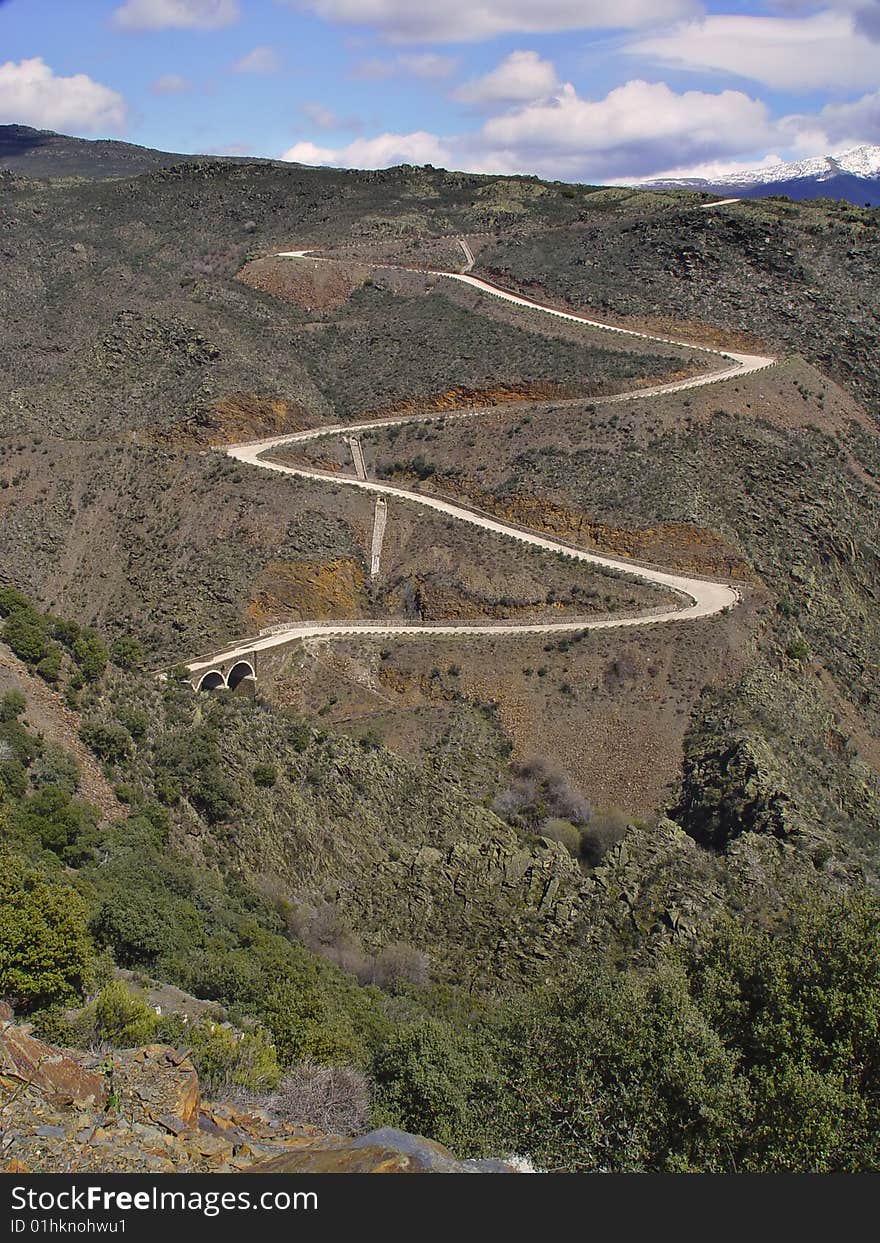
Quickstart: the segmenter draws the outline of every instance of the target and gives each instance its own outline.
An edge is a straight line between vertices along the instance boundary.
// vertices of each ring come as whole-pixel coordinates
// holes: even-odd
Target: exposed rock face
[[[730,739],[721,747],[714,736],[707,744],[686,757],[681,801],[674,814],[690,834],[700,842],[718,849],[724,849],[736,838],[745,833],[761,833],[784,839],[799,830],[799,825],[789,790],[769,745],[759,734],[753,732]]]
[[[498,1160],[458,1160],[445,1147],[434,1141],[385,1126],[353,1140],[340,1140],[329,1137],[312,1145],[254,1165],[249,1172],[255,1173],[516,1173],[512,1164]]]
[[[108,1086],[104,1077],[57,1050],[33,1038],[20,1028],[9,1022],[4,1022],[0,1034],[0,1083],[5,1087],[7,1081],[17,1081],[41,1092],[48,1098],[80,1107],[101,1107],[107,1102]]]
[[[100,1058],[81,1052],[60,1050],[32,1037],[25,1029],[5,1019],[0,1026],[0,1130],[4,1172],[231,1172],[302,1173],[516,1172],[503,1161],[457,1161],[449,1151],[430,1140],[385,1127],[356,1139],[324,1134],[309,1126],[277,1121],[263,1112],[201,1101],[197,1072],[186,1054],[158,1044],[132,1050],[117,1050]]]
[[[460,841],[442,850],[429,846],[414,848],[399,859],[383,861],[376,867],[370,888],[342,889],[338,899],[354,925],[372,930],[387,941],[398,937],[423,946],[449,940],[451,956],[455,954],[451,929],[467,924],[469,945],[460,958],[463,969],[468,962],[470,971],[507,978],[530,974],[565,951],[570,942],[583,878],[575,861],[561,845],[546,840],[539,848],[526,849],[500,835],[483,842]]]

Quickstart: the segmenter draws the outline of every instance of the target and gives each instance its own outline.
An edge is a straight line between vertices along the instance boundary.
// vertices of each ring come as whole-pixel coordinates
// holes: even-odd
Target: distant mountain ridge
[[[661,178],[639,183],[639,188],[672,189],[687,189],[750,198],[779,194],[798,200],[820,197],[844,199],[858,206],[880,206],[880,146],[867,144],[833,155],[823,155],[792,162],[783,162],[757,169],[745,169],[729,173],[718,179],[692,178]]]
[[[98,179],[132,176],[195,159],[220,160],[227,163],[267,163],[255,157],[187,154],[161,151],[117,140],[83,139],[17,124],[0,125],[0,168],[18,175],[38,179],[68,177]]]

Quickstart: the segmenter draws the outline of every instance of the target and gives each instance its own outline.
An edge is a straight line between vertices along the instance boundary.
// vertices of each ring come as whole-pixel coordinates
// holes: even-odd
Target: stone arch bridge
[[[214,663],[211,667],[201,667],[191,671],[191,682],[195,690],[235,690],[243,685],[253,687],[256,683],[256,674],[255,661],[251,659],[238,659],[231,661]]]

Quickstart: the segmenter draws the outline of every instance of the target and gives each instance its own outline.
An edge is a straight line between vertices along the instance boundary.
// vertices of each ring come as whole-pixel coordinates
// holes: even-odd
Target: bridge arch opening
[[[250,662],[242,660],[236,663],[232,668],[227,676],[226,683],[230,690],[234,690],[244,681],[248,679],[252,681],[256,681],[256,676],[254,668]]]
[[[205,674],[198,683],[198,691],[205,691],[226,689],[227,683],[222,672],[216,670],[212,670]]]

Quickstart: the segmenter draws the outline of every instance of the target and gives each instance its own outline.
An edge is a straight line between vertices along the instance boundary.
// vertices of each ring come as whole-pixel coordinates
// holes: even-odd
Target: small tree
[[[24,1010],[72,1002],[81,995],[90,980],[93,951],[87,932],[87,910],[80,896],[67,885],[54,884],[15,856],[0,856],[0,995],[11,997]]]

